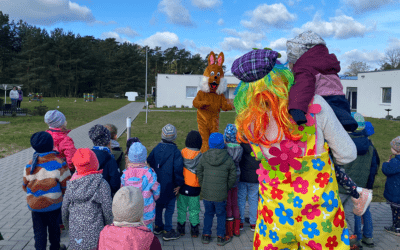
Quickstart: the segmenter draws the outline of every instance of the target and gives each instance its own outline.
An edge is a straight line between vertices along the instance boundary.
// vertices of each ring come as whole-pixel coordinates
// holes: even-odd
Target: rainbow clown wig
[[[300,140],[302,136],[299,134],[298,127],[288,112],[288,97],[289,91],[294,83],[294,77],[290,70],[277,61],[277,62],[269,73],[261,79],[251,82],[247,82],[241,81],[235,91],[234,105],[237,113],[235,124],[238,130],[237,137],[238,142],[252,143],[261,145],[268,148],[274,143],[278,143],[286,137],[291,140]],[[271,119],[270,115],[272,115],[276,122],[278,127],[278,135],[272,140],[268,140],[265,134],[270,124]]]

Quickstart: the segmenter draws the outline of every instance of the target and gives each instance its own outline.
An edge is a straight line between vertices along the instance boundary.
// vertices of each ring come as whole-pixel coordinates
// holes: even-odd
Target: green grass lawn
[[[68,128],[73,129],[110,113],[130,103],[125,99],[118,99],[100,98],[93,102],[84,102],[82,98],[44,98],[42,105],[46,105],[50,110],[55,109],[59,106],[58,110],[64,113],[65,116],[68,123]],[[0,116],[0,121],[9,121],[11,124],[4,125],[0,125],[0,158],[13,154],[19,151],[30,147],[30,138],[33,133],[46,130],[49,127],[44,122],[44,116],[28,116],[18,117]],[[26,96],[20,107],[32,109],[36,106],[40,106],[40,103],[36,101],[29,102]]]
[[[131,137],[138,137],[146,148],[149,154],[154,147],[161,141],[161,131],[162,127],[169,123],[170,123],[176,127],[178,134],[176,142],[179,149],[185,148],[185,140],[188,133],[192,130],[197,130],[197,116],[195,112],[181,113],[183,112],[152,112],[148,114],[148,123],[145,125],[145,113],[140,113],[132,124],[132,128]],[[391,153],[390,150],[390,141],[397,136],[400,135],[400,122],[380,119],[366,118],[366,120],[371,122],[375,129],[375,134],[370,137],[371,140],[377,149],[382,163],[388,160]],[[374,190],[374,196],[373,201],[381,202],[385,201],[383,194],[386,178],[383,174],[380,168],[375,181]],[[220,113],[220,127],[219,132],[223,133],[225,128],[228,123],[234,123],[236,113],[230,112]],[[126,132],[118,140],[125,151],[126,145]]]

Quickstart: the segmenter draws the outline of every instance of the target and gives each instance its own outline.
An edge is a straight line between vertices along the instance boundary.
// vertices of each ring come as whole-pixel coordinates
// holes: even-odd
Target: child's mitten
[[[289,114],[292,115],[292,116],[294,120],[297,124],[298,125],[304,124],[307,123],[307,118],[306,120],[305,114],[302,110],[296,109],[291,109],[290,111],[289,109]]]

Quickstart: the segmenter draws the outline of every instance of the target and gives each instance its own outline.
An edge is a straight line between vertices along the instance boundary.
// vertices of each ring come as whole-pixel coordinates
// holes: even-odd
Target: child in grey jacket
[[[236,170],[236,181],[234,185],[228,192],[227,204],[226,235],[233,236],[240,236],[240,214],[238,204],[238,185],[240,178],[240,168],[239,163],[241,160],[243,153],[243,148],[238,143],[236,139],[237,130],[235,124],[228,124],[224,132],[224,139],[227,149],[228,153],[232,158],[235,164]]]

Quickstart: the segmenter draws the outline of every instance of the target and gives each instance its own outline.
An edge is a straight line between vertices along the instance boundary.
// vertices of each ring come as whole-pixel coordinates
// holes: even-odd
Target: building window
[[[346,92],[346,98],[348,101],[350,105],[350,108],[352,112],[357,110],[357,87],[347,87]]]
[[[391,102],[391,88],[382,88],[382,103],[386,104],[390,104]]]
[[[197,87],[188,87],[187,85],[186,90],[186,98],[195,98],[197,93]]]

